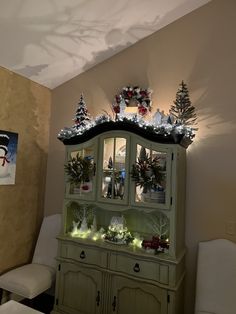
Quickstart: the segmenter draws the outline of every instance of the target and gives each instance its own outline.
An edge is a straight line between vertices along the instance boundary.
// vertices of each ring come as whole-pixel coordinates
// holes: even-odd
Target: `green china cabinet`
[[[185,264],[184,224],[185,216],[185,181],[186,149],[179,144],[169,143],[160,143],[144,134],[137,134],[131,130],[122,129],[116,130],[104,130],[98,134],[93,134],[84,138],[78,137],[78,141],[72,145],[65,141],[66,149],[66,164],[70,163],[73,158],[86,163],[92,170],[88,175],[76,183],[71,181],[68,172],[65,177],[65,195],[63,209],[63,231],[58,238],[59,244],[55,302],[52,314],[126,314],[130,313],[143,314],[183,314],[183,304]],[[85,172],[89,168],[83,168]]]

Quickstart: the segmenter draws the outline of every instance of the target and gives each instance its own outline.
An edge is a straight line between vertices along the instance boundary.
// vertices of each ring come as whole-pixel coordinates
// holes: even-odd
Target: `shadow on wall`
[[[35,76],[39,75],[41,71],[42,71],[49,66],[47,65],[49,64],[44,64],[40,65],[36,65],[32,66],[26,65],[25,67],[19,68],[16,70],[20,73],[25,76]]]
[[[161,15],[156,14],[160,11],[160,5],[153,0],[150,2],[150,6],[144,5],[142,1],[129,1],[121,1],[112,7],[106,12],[107,1],[102,1],[100,6],[94,8],[94,4],[88,1],[80,1],[80,3],[73,1],[59,4],[52,0],[44,1],[41,5],[43,15],[37,8],[33,8],[29,2],[18,1],[13,7],[9,4],[4,4],[5,15],[0,18],[0,38],[4,38],[6,33],[13,34],[16,40],[10,41],[2,47],[1,56],[4,66],[9,67],[24,75],[29,75],[32,79],[39,80],[45,84],[46,82],[55,86],[55,81],[58,84],[71,78],[92,66],[108,58],[141,39],[153,33],[157,30],[171,22],[175,18],[181,16],[183,12],[188,12],[192,4],[187,7],[188,3],[177,5],[173,10]],[[30,64],[25,64],[24,60],[30,55],[35,55],[35,58],[30,60]],[[13,54],[12,61],[9,61],[9,51]],[[82,15],[83,11],[89,11],[88,16]],[[78,54],[78,51],[84,51],[83,54]],[[137,12],[132,9],[135,5]],[[63,68],[68,71],[63,73]],[[41,66],[41,60],[45,60]]]
[[[236,24],[229,19],[228,25],[224,25],[219,21],[216,20],[211,26],[210,32],[212,36],[208,38],[208,41],[198,58],[187,82],[191,89],[189,94],[195,98],[194,105],[197,109],[199,130],[193,143],[188,150],[188,157],[186,207],[186,243],[188,251],[187,256],[186,301],[186,313],[193,313],[193,306],[195,298],[195,280],[197,249],[198,242],[221,237],[232,239],[225,234],[224,223],[227,219],[232,219],[236,222],[236,215],[232,216],[231,212],[235,197],[232,187],[236,185],[235,157],[236,151],[232,144],[235,143],[236,131],[235,88],[235,79],[234,74],[236,71],[235,57],[236,53],[236,45],[231,41],[234,36],[233,32]],[[233,25],[229,28],[231,21]]]

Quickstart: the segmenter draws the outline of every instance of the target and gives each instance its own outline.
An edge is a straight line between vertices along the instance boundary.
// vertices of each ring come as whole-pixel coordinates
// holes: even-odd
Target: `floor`
[[[20,302],[21,303],[30,307],[43,313],[48,314],[52,311],[54,302],[54,297],[50,295],[46,294],[42,294],[31,300],[25,299]]]

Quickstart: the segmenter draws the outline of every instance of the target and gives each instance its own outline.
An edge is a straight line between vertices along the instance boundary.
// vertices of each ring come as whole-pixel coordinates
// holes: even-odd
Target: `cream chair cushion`
[[[61,214],[56,214],[50,216],[44,217],[41,227],[33,257],[32,263],[14,269],[0,276],[0,288],[24,297],[31,299],[50,288],[55,280],[56,268],[57,242],[56,238],[60,232],[61,224]]]
[[[11,300],[6,303],[0,306],[0,314],[41,314],[39,313],[43,314],[43,313],[26,306],[17,302],[13,300]]]
[[[10,291],[18,295],[22,296],[26,298],[31,299],[50,288],[55,277],[56,272],[54,268],[50,267],[50,266],[32,263],[33,264],[28,264],[17,268],[10,271],[4,274],[0,278],[0,286],[5,290]]]

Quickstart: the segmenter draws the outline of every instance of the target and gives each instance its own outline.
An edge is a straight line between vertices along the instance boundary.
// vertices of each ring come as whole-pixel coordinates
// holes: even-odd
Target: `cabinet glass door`
[[[144,145],[138,144],[136,146],[136,158],[135,162],[132,167],[131,174],[132,178],[135,182],[135,203],[142,205],[149,204],[152,206],[156,204],[159,207],[164,207],[169,204],[169,197],[170,193],[169,189],[170,173],[170,155],[168,151],[163,150],[151,145],[148,147]]]
[[[126,172],[127,145],[127,138],[119,137],[110,137],[104,139],[103,142],[102,170],[102,183],[101,196],[103,199],[124,200],[126,197],[125,192]]]
[[[70,175],[67,171],[67,177],[66,175],[67,185],[67,195],[74,198],[94,199],[95,195],[95,182],[96,164],[95,159],[95,145],[84,146],[73,148],[69,148],[67,156],[67,165],[70,164],[73,173],[73,171],[76,173]]]

